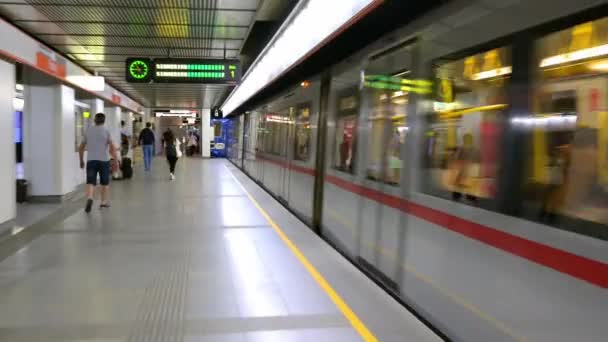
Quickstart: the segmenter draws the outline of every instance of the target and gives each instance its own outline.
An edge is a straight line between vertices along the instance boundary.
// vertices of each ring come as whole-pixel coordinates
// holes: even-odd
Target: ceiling
[[[0,0],[0,14],[19,27],[87,69],[105,77],[106,81],[127,94],[147,107],[180,108],[208,108],[220,104],[229,88],[222,85],[170,84],[130,84],[125,81],[125,62],[126,57],[219,58],[239,58],[242,48],[250,33],[250,29],[256,20],[256,13],[262,0]]]

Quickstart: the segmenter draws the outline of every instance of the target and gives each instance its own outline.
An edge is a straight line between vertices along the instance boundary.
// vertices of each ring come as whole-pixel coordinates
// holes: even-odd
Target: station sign
[[[235,85],[240,82],[241,74],[240,60],[210,59],[170,59],[128,58],[126,62],[126,78],[127,82],[136,83],[147,83],[151,82],[160,83],[194,83]]]
[[[196,118],[198,114],[197,115],[198,112],[194,110],[171,110],[167,111],[155,111],[155,117],[164,117],[185,118],[191,118],[195,119]]]

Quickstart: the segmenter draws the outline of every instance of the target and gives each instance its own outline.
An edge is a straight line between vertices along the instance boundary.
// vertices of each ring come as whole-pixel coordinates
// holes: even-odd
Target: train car
[[[608,313],[608,84],[608,7],[596,1],[541,0],[533,2],[472,1],[460,6],[445,6],[386,36],[347,59],[233,118],[234,150],[229,158],[373,279],[452,341],[606,341],[604,323]]]

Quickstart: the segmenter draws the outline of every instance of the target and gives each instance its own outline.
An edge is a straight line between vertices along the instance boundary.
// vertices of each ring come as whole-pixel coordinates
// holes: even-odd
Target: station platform
[[[294,341],[441,341],[435,334],[315,234],[245,175],[226,160],[183,159],[178,164],[177,179],[170,182],[164,160],[156,159],[151,174],[137,169],[132,180],[112,183],[112,209],[100,211],[97,204],[91,214],[84,214],[82,198],[64,205],[62,213],[25,229],[16,236],[0,243],[0,341],[88,341],[92,342],[147,341],[289,342]]]

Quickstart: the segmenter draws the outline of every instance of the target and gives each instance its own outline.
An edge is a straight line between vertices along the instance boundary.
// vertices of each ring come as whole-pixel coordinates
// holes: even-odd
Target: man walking
[[[118,156],[116,148],[111,138],[111,134],[105,126],[105,115],[102,113],[96,113],[94,120],[95,125],[88,128],[79,149],[80,165],[82,169],[85,167],[84,156],[85,147],[87,150],[87,161],[86,165],[87,183],[86,191],[87,199],[85,210],[88,214],[92,207],[98,174],[101,186],[101,201],[100,208],[109,208],[110,206],[108,201],[110,176],[111,172],[117,169]],[[108,150],[113,159],[109,161]]]
[[[148,122],[145,127],[140,133],[139,139],[139,143],[142,147],[144,159],[144,165],[145,171],[150,171],[151,167],[152,160],[154,152],[155,140],[155,136],[151,128],[152,124]]]

